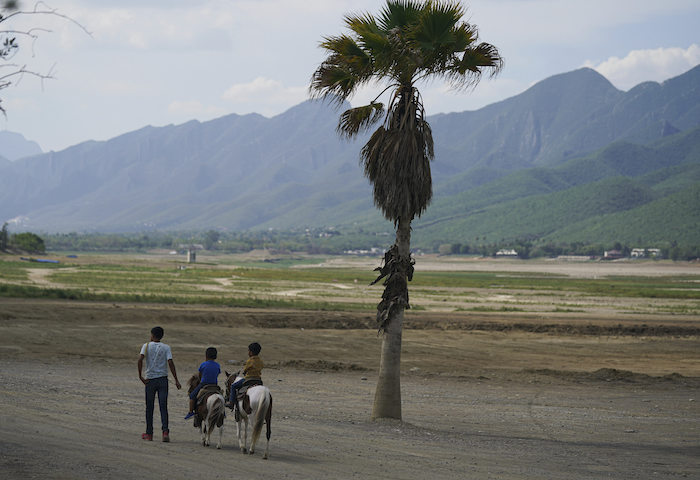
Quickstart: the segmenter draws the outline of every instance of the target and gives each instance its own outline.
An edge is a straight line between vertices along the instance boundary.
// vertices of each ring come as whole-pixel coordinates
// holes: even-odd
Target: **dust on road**
[[[438,327],[416,315],[410,320],[426,328],[408,328],[404,334],[403,422],[371,422],[369,418],[379,353],[376,329],[364,326],[365,316],[338,312],[267,311],[209,307],[53,302],[0,299],[0,473],[3,478],[190,478],[337,479],[368,478],[421,480],[425,478],[447,479],[698,478],[700,474],[700,339],[695,335],[591,335],[581,331],[563,332],[529,329],[473,329]],[[143,442],[143,390],[136,373],[137,352],[155,323],[165,327],[165,342],[171,345],[181,381],[195,371],[207,346],[218,346],[220,363],[233,370],[245,360],[245,347],[251,340],[261,341],[267,368],[262,374],[274,397],[270,460],[242,455],[235,444],[235,426],[227,419],[223,450],[200,447],[198,431],[182,419],[186,409],[186,394],[170,385],[171,443]]]

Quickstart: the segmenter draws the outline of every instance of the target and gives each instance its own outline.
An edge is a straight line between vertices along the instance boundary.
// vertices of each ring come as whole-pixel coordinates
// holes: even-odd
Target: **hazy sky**
[[[90,35],[68,21],[40,15],[27,16],[24,21],[52,32],[37,31],[39,38],[33,43],[22,39],[23,50],[11,61],[41,73],[51,72],[54,78],[42,81],[26,75],[17,85],[0,91],[7,117],[0,117],[0,128],[17,132],[39,143],[44,150],[59,150],[86,140],[104,140],[149,125],[179,124],[194,119],[207,120],[227,114],[256,112],[271,117],[307,99],[309,78],[324,56],[318,45],[323,36],[344,32],[343,15],[350,12],[377,12],[383,2],[374,0],[49,0],[44,4],[76,20],[89,31]],[[443,112],[473,110],[517,94],[544,78],[586,66],[595,68],[623,91],[645,80],[662,81],[700,64],[700,0],[473,0],[467,3],[467,20],[478,27],[481,40],[496,45],[506,61],[504,70],[496,80],[484,77],[474,91],[453,92],[436,82],[421,87],[428,115]],[[369,97],[369,92],[360,93],[352,102],[358,104]],[[20,23],[9,25],[5,22],[0,27],[23,29]],[[22,1],[25,8],[34,9],[34,2]]]

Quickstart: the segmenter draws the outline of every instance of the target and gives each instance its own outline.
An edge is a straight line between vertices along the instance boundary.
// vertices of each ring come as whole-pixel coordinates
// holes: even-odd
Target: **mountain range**
[[[700,132],[700,66],[662,83],[645,82],[624,93],[595,71],[585,68],[547,78],[518,95],[475,111],[429,116],[437,155],[433,163],[434,201],[422,218],[414,223],[414,237],[418,243],[536,238],[558,241],[608,239],[653,242],[700,238]],[[306,101],[270,119],[257,114],[225,116],[211,121],[143,128],[103,142],[89,141],[58,152],[34,153],[13,161],[0,159],[0,221],[11,221],[11,229],[45,232],[130,232],[146,230],[245,230],[332,226],[336,228],[390,231],[392,226],[373,207],[370,188],[358,164],[359,152],[368,135],[349,141],[340,139],[335,131],[340,109],[321,101]],[[7,156],[4,142],[0,139],[0,155]]]
[[[0,131],[0,165],[9,161],[13,161],[22,158],[35,155],[42,153],[40,146],[35,142],[24,138],[24,136],[18,133],[7,131]]]

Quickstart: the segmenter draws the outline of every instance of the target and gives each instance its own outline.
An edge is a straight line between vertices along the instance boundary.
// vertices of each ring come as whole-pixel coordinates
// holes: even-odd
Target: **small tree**
[[[217,244],[220,238],[220,232],[213,230],[208,230],[204,235],[204,247],[208,250],[212,250]]]
[[[6,221],[1,228],[0,233],[0,251],[4,251],[7,249],[9,240],[8,227],[7,229],[8,225]]]
[[[13,248],[30,253],[37,253],[41,254],[45,253],[45,244],[42,238],[35,234],[30,232],[21,233],[12,235],[10,239],[10,243]]]

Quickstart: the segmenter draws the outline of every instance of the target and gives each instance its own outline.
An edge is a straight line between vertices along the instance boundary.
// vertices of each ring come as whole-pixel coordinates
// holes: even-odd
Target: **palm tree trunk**
[[[384,418],[401,419],[402,415],[401,410],[400,365],[402,341],[402,330],[404,315],[404,304],[400,301],[395,303],[384,326],[378,381],[374,399],[372,419]],[[397,223],[396,242],[397,251],[399,258],[407,260],[396,262],[400,265],[410,265],[410,248],[411,220],[405,221],[400,218]],[[397,272],[405,290],[407,300],[407,287],[408,273],[403,267],[401,272]]]

